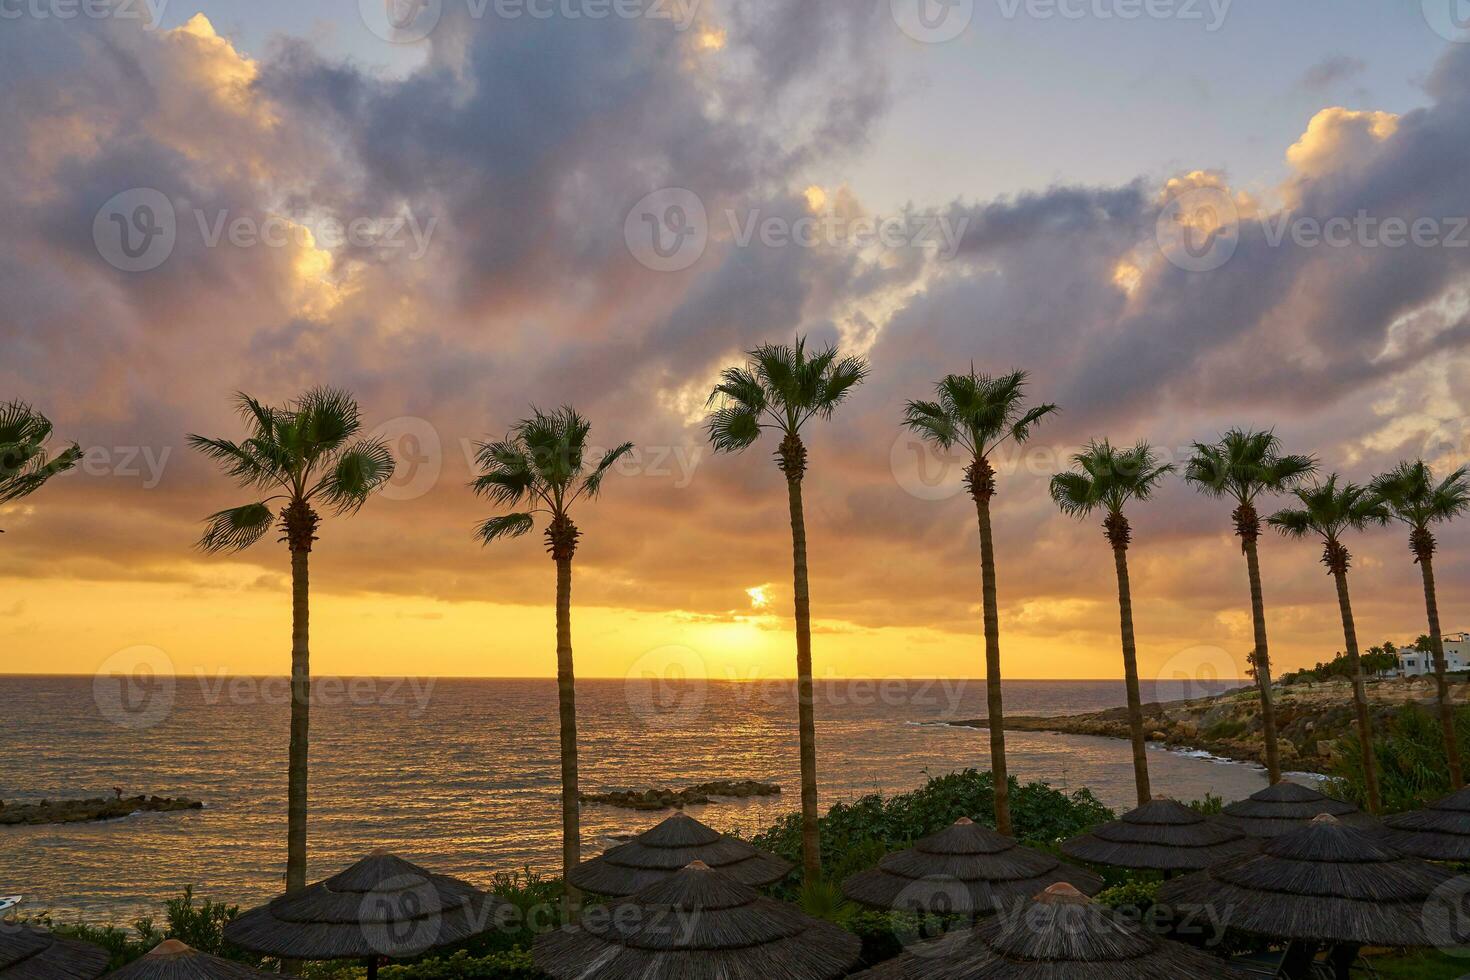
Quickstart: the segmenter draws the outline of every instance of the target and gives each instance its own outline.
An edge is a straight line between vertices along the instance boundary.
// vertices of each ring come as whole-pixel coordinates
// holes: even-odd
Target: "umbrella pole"
[[[376,980],[378,971],[378,964],[377,957],[368,957],[366,961],[367,967],[367,980]]]
[[[1328,962],[1331,966],[1334,977],[1338,980],[1349,980],[1351,967],[1353,963],[1357,958],[1360,948],[1358,944],[1337,944],[1333,948],[1328,958]]]

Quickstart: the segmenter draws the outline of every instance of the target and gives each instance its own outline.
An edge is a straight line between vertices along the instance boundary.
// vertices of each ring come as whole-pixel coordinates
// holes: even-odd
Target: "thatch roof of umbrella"
[[[667,878],[696,861],[749,885],[762,887],[780,880],[793,869],[792,863],[738,839],[724,835],[688,815],[678,813],[625,843],[611,848],[599,857],[582,863],[570,873],[569,880],[578,888],[600,895],[626,896]]]
[[[1459,902],[1464,894],[1454,886],[1435,892],[1455,878],[1449,871],[1392,849],[1375,836],[1342,823],[1330,815],[1321,815],[1298,829],[1262,843],[1258,854],[1230,860],[1195,874],[1162,884],[1158,901],[1177,908],[1199,906],[1212,908],[1226,926],[1265,936],[1315,942],[1399,946],[1433,946],[1440,937],[1431,936],[1436,905]]]
[[[762,896],[751,887],[697,862],[625,899],[586,912],[581,922],[538,937],[532,951],[537,967],[557,980],[829,980],[846,975],[859,959],[861,943],[856,936],[828,922],[810,917],[795,907]]]
[[[1103,824],[1062,844],[1062,852],[1075,859],[1124,868],[1176,871],[1200,870],[1221,860],[1247,853],[1255,846],[1242,831],[1219,822],[1173,800],[1158,798],[1122,815],[1121,819]]]
[[[867,980],[1211,980],[1246,976],[1224,961],[1187,946],[1162,939],[1131,920],[1090,900],[1068,884],[1055,884],[1015,909],[1016,914],[1002,914],[970,929],[919,946],[855,977]]]
[[[1090,896],[1103,888],[1103,881],[1095,874],[1028,847],[963,817],[949,828],[918,841],[913,848],[885,855],[875,868],[857,873],[843,882],[842,890],[849,899],[873,908],[943,913],[982,915],[997,911],[1004,903],[1031,897],[1049,885],[1064,881]]]
[[[1320,814],[1329,814],[1355,826],[1372,827],[1375,823],[1372,817],[1362,813],[1352,804],[1326,796],[1313,788],[1290,782],[1280,782],[1259,791],[1246,799],[1225,805],[1218,820],[1252,837],[1261,838],[1274,837],[1297,829]]]
[[[266,955],[303,960],[407,958],[436,947],[454,943],[493,928],[512,912],[509,903],[460,880],[431,872],[395,856],[378,851],[336,875],[244,913],[225,926],[225,939],[241,948]]]
[[[1470,860],[1470,786],[1428,805],[1423,809],[1385,817],[1386,831],[1383,839],[1399,850],[1427,860],[1460,862]]]
[[[109,975],[109,980],[259,980],[278,976],[245,965],[200,952],[177,940],[170,939],[160,944],[141,958]]]
[[[93,980],[103,974],[109,961],[109,954],[101,948],[87,943],[58,937],[47,931],[16,923],[0,922],[0,980]]]

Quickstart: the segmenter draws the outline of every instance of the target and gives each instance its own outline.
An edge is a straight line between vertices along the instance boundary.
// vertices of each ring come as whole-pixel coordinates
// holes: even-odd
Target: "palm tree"
[[[1140,807],[1152,800],[1146,756],[1146,743],[1139,687],[1127,555],[1132,531],[1122,509],[1131,500],[1148,501],[1166,474],[1175,470],[1172,464],[1161,465],[1154,449],[1142,441],[1131,449],[1114,449],[1107,440],[1093,443],[1072,457],[1079,471],[1055,475],[1050,482],[1051,495],[1063,512],[1080,518],[1102,508],[1106,513],[1102,526],[1113,549],[1118,586],[1124,667],[1137,796]]]
[[[247,438],[239,443],[190,434],[190,444],[224,469],[241,487],[263,493],[259,500],[212,514],[198,545],[205,553],[236,553],[258,542],[275,524],[290,552],[292,580],[292,645],[290,737],[289,747],[287,891],[305,887],[310,689],[309,634],[309,558],[320,520],[318,506],[339,515],[354,514],[393,477],[394,460],[388,445],[379,439],[356,438],[362,426],[357,403],[346,390],[318,386],[280,408],[268,406],[243,393],[237,394],[238,412],[250,430]]]
[[[31,495],[54,476],[75,466],[82,456],[80,447],[73,443],[54,457],[49,456],[46,444],[52,433],[52,424],[45,416],[35,411],[27,404],[17,400],[0,404],[0,505]]]
[[[1006,765],[995,566],[989,502],[996,492],[995,472],[988,455],[1007,441],[1025,442],[1034,426],[1044,417],[1056,411],[1056,405],[1046,404],[1027,409],[1022,406],[1029,375],[1019,370],[996,377],[975,374],[973,366],[968,374],[951,374],[936,383],[936,401],[910,401],[905,408],[903,425],[946,451],[961,447],[971,458],[966,470],[966,483],[977,508],[981,552],[982,591],[987,681],[987,721],[990,737],[995,820],[999,833],[1011,835],[1008,774]]]
[[[1463,768],[1454,729],[1453,711],[1450,703],[1432,560],[1436,545],[1431,525],[1450,521],[1470,508],[1470,485],[1466,481],[1467,467],[1461,467],[1436,485],[1431,469],[1421,460],[1401,463],[1392,470],[1375,478],[1371,484],[1372,490],[1383,498],[1393,516],[1410,527],[1409,547],[1421,569],[1429,628],[1428,634],[1435,667],[1439,713],[1453,790],[1464,786]]]
[[[801,485],[809,463],[801,431],[811,419],[830,419],[837,407],[868,374],[867,360],[858,356],[841,356],[834,345],[810,353],[802,336],[793,345],[767,344],[749,351],[746,365],[724,369],[707,402],[713,410],[706,420],[707,435],[717,454],[740,452],[755,443],[766,429],[782,436],[774,458],[786,478],[792,539],[801,783],[803,868],[805,882],[814,886],[821,878],[809,590],[807,552]]]
[[[1322,561],[1335,580],[1353,688],[1354,703],[1368,805],[1373,814],[1381,813],[1381,802],[1372,745],[1372,731],[1347,580],[1351,557],[1340,536],[1348,530],[1360,531],[1369,525],[1385,525],[1389,519],[1387,508],[1369,488],[1350,483],[1339,486],[1336,473],[1309,488],[1298,488],[1293,491],[1302,506],[1282,509],[1267,519],[1269,524],[1285,535],[1296,538],[1317,535],[1324,545]]]
[[[534,529],[537,514],[548,518],[544,533],[547,549],[556,566],[556,643],[561,760],[564,904],[569,917],[579,914],[580,893],[571,886],[569,875],[580,861],[579,789],[574,667],[570,618],[571,572],[580,532],[572,520],[571,507],[580,499],[597,497],[608,470],[634,447],[628,442],[606,452],[589,472],[586,468],[590,423],[569,406],[546,413],[532,407],[532,417],[518,421],[505,438],[477,445],[476,462],[479,474],[471,484],[475,493],[500,506],[527,508],[492,517],[477,526],[476,537],[484,544],[525,535]]]
[[[1194,454],[1186,466],[1185,479],[1210,497],[1228,497],[1237,503],[1232,515],[1247,563],[1254,631],[1254,648],[1250,658],[1261,700],[1263,736],[1269,781],[1275,785],[1281,778],[1274,707],[1272,699],[1269,655],[1257,547],[1261,524],[1254,502],[1263,493],[1284,493],[1317,468],[1313,456],[1281,455],[1279,438],[1272,431],[1246,431],[1232,428],[1213,444],[1194,443]]]

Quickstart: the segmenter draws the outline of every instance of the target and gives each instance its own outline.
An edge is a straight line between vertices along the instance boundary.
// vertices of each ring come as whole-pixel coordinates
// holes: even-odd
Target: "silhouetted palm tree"
[[[532,408],[532,417],[519,421],[503,440],[479,444],[476,458],[479,474],[471,485],[476,493],[501,506],[527,509],[488,518],[475,531],[483,544],[527,534],[534,529],[537,514],[548,518],[544,535],[548,551],[556,566],[556,642],[561,764],[563,844],[563,875],[566,911],[573,917],[579,913],[580,894],[570,883],[569,873],[580,863],[580,808],[574,668],[570,618],[571,572],[580,532],[572,520],[571,507],[579,500],[596,498],[609,469],[634,448],[629,442],[605,452],[589,472],[586,468],[590,423],[568,405],[548,413]]]
[[[1466,480],[1467,468],[1461,467],[1436,485],[1431,469],[1421,460],[1401,463],[1394,469],[1373,479],[1371,489],[1382,497],[1394,517],[1410,527],[1410,549],[1421,569],[1436,679],[1438,706],[1453,790],[1464,786],[1463,766],[1454,732],[1453,710],[1449,698],[1442,638],[1432,560],[1436,545],[1431,525],[1450,521],[1470,508],[1470,486]]]
[[[827,420],[868,373],[867,361],[859,356],[841,356],[835,345],[809,353],[804,338],[798,337],[793,345],[762,345],[749,352],[745,366],[725,368],[709,399],[708,436],[716,452],[737,453],[755,443],[766,429],[782,436],[775,455],[778,467],[786,477],[792,538],[802,810],[803,869],[805,883],[815,885],[821,878],[808,566],[801,484],[809,462],[801,434],[803,427],[813,419]]]
[[[1056,405],[1044,404],[1027,410],[1022,406],[1029,375],[1020,370],[996,377],[975,374],[973,366],[968,374],[951,374],[936,383],[936,401],[910,401],[905,408],[904,425],[924,438],[946,450],[962,447],[971,457],[966,472],[966,484],[976,505],[981,549],[983,614],[987,673],[987,723],[990,736],[995,819],[1000,833],[1012,834],[1005,749],[995,565],[989,502],[996,492],[995,472],[988,455],[1008,440],[1025,443],[1034,425],[1043,417],[1056,411]]]
[[[1389,513],[1381,499],[1367,487],[1346,483],[1339,487],[1335,473],[1310,488],[1298,488],[1293,491],[1302,507],[1282,509],[1268,519],[1268,523],[1290,537],[1303,538],[1314,534],[1323,540],[1323,561],[1335,581],[1352,680],[1354,703],[1368,805],[1372,813],[1381,813],[1381,801],[1373,752],[1371,725],[1347,580],[1351,557],[1340,536],[1348,530],[1360,531],[1370,524],[1381,525],[1388,523]]]
[[[1247,562],[1255,643],[1251,659],[1260,694],[1266,762],[1270,783],[1278,783],[1281,777],[1266,627],[1257,548],[1261,522],[1254,503],[1262,493],[1284,493],[1316,469],[1316,462],[1311,456],[1281,455],[1279,438],[1272,432],[1231,429],[1214,444],[1194,443],[1194,454],[1186,468],[1185,479],[1210,496],[1231,498],[1237,505],[1232,514]]]
[[[357,437],[361,427],[358,404],[346,390],[318,386],[281,408],[270,407],[245,394],[237,394],[239,413],[251,432],[241,443],[190,434],[189,443],[221,466],[240,486],[265,494],[259,500],[212,514],[198,546],[207,553],[232,553],[244,550],[262,538],[274,525],[280,529],[291,556],[292,596],[291,712],[288,775],[288,834],[287,891],[304,888],[306,879],[310,682],[309,633],[309,557],[320,521],[318,506],[339,515],[355,514],[394,474],[394,458],[383,440]]]
[[[1146,443],[1141,442],[1131,449],[1114,449],[1107,440],[1094,442],[1071,458],[1079,470],[1053,476],[1050,485],[1051,495],[1063,512],[1080,518],[1100,509],[1106,513],[1102,526],[1114,553],[1118,588],[1124,668],[1137,797],[1141,807],[1152,799],[1146,756],[1146,744],[1139,688],[1127,555],[1132,530],[1122,510],[1130,500],[1149,500],[1166,474],[1175,470],[1172,464],[1160,465],[1158,454]]]
[[[75,466],[81,457],[81,449],[74,443],[52,458],[45,446],[52,433],[52,424],[46,417],[19,400],[0,404],[0,505],[31,495],[54,476]]]

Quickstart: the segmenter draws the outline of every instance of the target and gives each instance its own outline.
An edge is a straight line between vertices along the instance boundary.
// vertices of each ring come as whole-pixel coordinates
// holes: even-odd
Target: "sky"
[[[1117,582],[1098,522],[1060,515],[1045,486],[1089,438],[1153,442],[1173,461],[1230,426],[1274,427],[1285,446],[1356,482],[1417,455],[1446,471],[1470,461],[1466,336],[1470,334],[1470,19],[1459,0],[395,0],[300,2],[0,0],[0,400],[28,400],[87,451],[84,465],[0,513],[0,672],[283,673],[289,661],[289,558],[273,535],[239,556],[206,556],[193,548],[206,514],[251,499],[187,446],[186,433],[241,437],[234,392],[281,404],[318,383],[347,387],[402,460],[393,485],[355,516],[327,518],[312,556],[312,665],[318,674],[545,676],[554,675],[553,568],[536,535],[482,549],[471,529],[493,510],[468,492],[473,448],[540,406],[572,403],[592,420],[595,445],[634,441],[639,450],[578,513],[573,635],[580,676],[786,677],[794,672],[786,489],[766,446],[716,458],[699,425],[712,379],[754,345],[803,335],[870,357],[873,374],[831,420],[812,425],[806,497],[818,677],[982,677],[977,531],[957,465],[899,431],[901,409],[947,371],[1028,369],[1034,398],[1061,406],[1022,452],[1003,453],[995,509],[1003,667],[1012,678],[1119,677]],[[1225,505],[1175,482],[1133,511],[1132,592],[1143,677],[1242,676],[1251,639],[1245,569]],[[1266,536],[1261,561],[1277,672],[1328,658],[1343,646],[1335,594],[1313,544]],[[1352,586],[1363,644],[1410,641],[1425,628],[1420,578],[1400,527],[1354,536]],[[1445,630],[1470,629],[1470,521],[1442,528],[1437,570]]]

